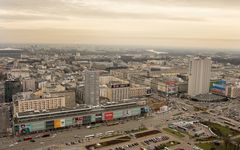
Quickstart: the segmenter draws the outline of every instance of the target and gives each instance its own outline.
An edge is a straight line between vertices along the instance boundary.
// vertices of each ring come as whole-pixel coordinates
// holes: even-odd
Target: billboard
[[[95,121],[97,122],[101,122],[102,120],[102,113],[97,113],[99,114],[95,114]]]
[[[109,120],[113,120],[113,112],[105,112],[104,115],[104,120],[108,121]]]
[[[209,91],[214,94],[225,95],[226,87],[226,81],[224,80],[219,80],[215,81],[212,81],[210,84],[210,86]]]
[[[121,110],[119,111],[114,111],[113,115],[114,119],[122,118],[123,116],[123,111]]]
[[[87,116],[83,116],[83,120],[82,121],[83,125],[86,125],[91,123],[91,117],[92,119],[91,115]]]
[[[19,133],[22,134],[27,134],[31,133],[31,127],[32,129],[31,125],[28,125],[23,124],[19,125]]]
[[[129,87],[131,85],[129,84],[114,84],[110,86],[112,87],[110,88],[118,88]]]
[[[168,94],[172,94],[177,92],[177,87],[175,86],[167,86],[167,92]]]
[[[57,119],[59,120],[54,120],[54,128],[58,128],[65,127],[65,119]]]
[[[54,127],[54,120],[50,120],[52,121],[46,121],[46,129],[53,129]]]
[[[131,116],[131,111],[127,109],[128,110],[123,110],[123,117],[127,117]]]
[[[74,118],[75,122],[75,123],[79,125],[83,123],[83,117],[81,116],[76,117]]]

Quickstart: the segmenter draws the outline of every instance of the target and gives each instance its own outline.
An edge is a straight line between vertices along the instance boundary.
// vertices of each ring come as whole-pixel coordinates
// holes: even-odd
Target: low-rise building
[[[28,96],[27,97],[20,93],[19,93],[15,95],[14,95],[13,99],[14,99],[13,109],[14,111],[14,115],[16,115],[16,113],[26,112],[31,111],[45,111],[47,110],[59,108],[66,107],[65,97],[64,96],[54,97],[36,97],[32,95]]]
[[[137,97],[142,97],[151,95],[151,88],[149,87],[137,84],[131,84],[131,86],[129,92],[129,96],[130,98]]]

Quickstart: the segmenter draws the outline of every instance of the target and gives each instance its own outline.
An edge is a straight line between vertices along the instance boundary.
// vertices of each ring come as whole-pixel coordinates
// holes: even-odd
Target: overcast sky
[[[0,42],[23,43],[66,43],[101,44],[148,45],[183,47],[202,47],[225,48],[240,48],[240,0],[0,0]]]

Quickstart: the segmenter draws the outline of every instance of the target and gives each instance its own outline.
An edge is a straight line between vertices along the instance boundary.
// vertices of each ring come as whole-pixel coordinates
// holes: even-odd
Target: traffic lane
[[[82,137],[84,137],[84,136],[96,133],[103,133],[110,130],[113,130],[118,131],[116,130],[123,131],[130,130],[138,127],[142,124],[149,128],[153,128],[157,125],[166,123],[164,124],[166,125],[167,123],[163,121],[166,120],[170,117],[172,113],[166,113],[162,119],[161,116],[153,117],[146,118],[139,121],[135,120],[130,120],[123,124],[119,124],[114,126],[101,126],[97,128],[90,129],[82,128],[81,129],[73,128],[68,131],[60,132],[58,132],[56,137],[54,138],[49,137],[36,139],[36,142],[32,143],[28,142],[30,141],[21,142],[17,145],[9,148],[8,145],[5,145],[3,149],[16,150],[25,150],[27,143],[27,148],[30,149],[35,149],[43,147],[43,145],[46,147],[48,146],[66,143],[66,142],[70,142],[75,140],[74,135],[78,135]],[[39,143],[44,142],[44,144],[42,145]]]
[[[16,150],[15,149],[19,150],[29,149],[33,149],[40,148],[44,145],[44,146],[48,147],[46,146],[61,144],[68,142],[74,141],[75,140],[74,135],[78,135],[82,137],[84,137],[84,136],[96,133],[103,133],[110,130],[115,130],[116,132],[116,129],[121,131],[130,130],[134,128],[139,127],[139,121],[136,121],[132,120],[134,121],[129,121],[124,124],[121,124],[113,126],[101,126],[97,128],[90,129],[82,128],[81,129],[71,128],[73,129],[65,132],[58,132],[55,138],[49,137],[36,139],[36,142],[32,143],[28,142],[30,141],[18,142],[20,143],[13,147],[8,147],[8,145],[4,145],[6,146],[2,149]],[[44,144],[43,145],[39,144],[42,142],[44,142]],[[27,143],[27,148],[26,146]],[[148,120],[147,118],[146,120]],[[144,120],[143,122],[145,122]]]

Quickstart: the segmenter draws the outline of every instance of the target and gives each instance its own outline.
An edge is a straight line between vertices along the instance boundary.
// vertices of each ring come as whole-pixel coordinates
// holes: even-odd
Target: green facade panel
[[[73,119],[75,118],[71,117],[68,117],[70,118],[65,118],[65,126],[70,126],[74,125],[74,120]]]
[[[121,110],[119,111],[114,111],[113,114],[113,119],[118,119],[123,117],[123,111]]]
[[[132,109],[131,110],[131,115],[133,116],[140,115],[141,111],[141,108],[134,108]]]
[[[45,125],[45,121],[39,121],[37,122],[33,122],[29,124],[32,128],[31,127],[31,131],[36,131],[43,130],[47,129],[45,128],[46,126]]]
[[[96,122],[96,118],[95,114],[92,114],[91,117],[91,121],[92,123]]]

